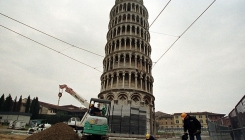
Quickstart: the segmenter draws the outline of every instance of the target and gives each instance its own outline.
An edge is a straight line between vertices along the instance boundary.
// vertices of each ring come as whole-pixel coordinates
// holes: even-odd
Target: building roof
[[[158,110],[155,114],[156,119],[169,118],[173,117],[172,116],[171,114],[164,113],[159,111]]]
[[[43,102],[39,101],[39,105],[43,106],[50,109],[55,109],[64,111],[73,112],[85,112],[88,110],[86,108],[82,108],[72,105],[66,105],[60,106],[56,105]]]
[[[214,113],[205,111],[206,112],[184,112],[190,115],[203,115],[206,114],[204,115],[215,116],[225,116],[225,114]],[[180,115],[183,113],[174,113],[174,115]]]

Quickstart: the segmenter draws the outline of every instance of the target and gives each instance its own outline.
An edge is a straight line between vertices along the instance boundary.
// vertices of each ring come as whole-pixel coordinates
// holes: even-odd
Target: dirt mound
[[[37,133],[35,133],[32,135],[26,138],[25,140],[80,140],[79,136],[75,133],[73,129],[66,124],[64,123],[58,123],[54,125],[53,125],[49,128]]]

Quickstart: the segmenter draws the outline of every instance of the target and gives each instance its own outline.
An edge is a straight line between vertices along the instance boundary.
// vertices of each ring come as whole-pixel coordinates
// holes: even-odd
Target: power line
[[[170,46],[160,57],[155,63],[153,66],[154,67],[161,58],[168,52],[171,48],[180,38],[181,37],[185,34],[187,30],[189,30],[192,25],[207,11],[212,5],[216,0],[214,0],[200,15],[193,21],[191,25],[188,26],[186,30],[184,30],[184,31],[172,44],[171,46],[170,44]]]
[[[168,34],[161,33],[152,31],[148,31],[152,33],[160,34],[168,36],[179,37],[179,36]]]
[[[149,29],[158,18],[167,6],[171,1],[172,0],[169,0],[169,1],[162,10],[151,24],[149,27]]]
[[[85,63],[80,61],[65,54],[60,52],[61,51],[58,51],[54,49],[43,44],[28,37],[17,32],[6,27],[2,25],[0,25],[1,26],[6,29],[19,35],[36,43],[47,48],[60,54],[71,59],[80,63],[86,66],[98,71],[102,73],[102,72],[94,67],[91,66]]]
[[[6,17],[21,24],[30,28],[41,33],[50,37],[57,40],[69,45],[72,47],[83,50],[84,51],[88,52],[95,55],[102,57],[105,57],[101,55],[90,51],[76,46],[69,43],[53,36],[46,33],[42,31],[28,25],[15,19],[8,16],[2,13],[0,13],[1,15]]]

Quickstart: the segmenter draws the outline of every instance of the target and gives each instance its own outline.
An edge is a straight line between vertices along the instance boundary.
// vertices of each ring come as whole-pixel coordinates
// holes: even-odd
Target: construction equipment
[[[109,127],[108,125],[109,123],[110,112],[111,102],[110,100],[99,99],[95,98],[91,98],[89,102],[79,95],[74,91],[66,85],[59,85],[60,89],[59,95],[62,95],[63,89],[68,93],[78,100],[81,104],[87,108],[88,110],[84,115],[80,122],[76,121],[75,122],[76,128],[83,131],[81,131],[83,140],[106,140],[108,139],[107,135]],[[93,104],[93,106],[98,105],[97,109],[101,112],[95,115],[91,113],[96,109],[91,106],[89,106]]]
[[[76,117],[72,117],[68,120],[67,124],[72,127],[75,128],[77,128],[77,123],[80,122],[80,118]]]
[[[26,123],[22,121],[16,120],[14,121],[10,121],[9,123],[9,127],[7,128],[14,129],[25,129],[26,125]]]
[[[27,134],[31,134],[40,132],[52,126],[50,125],[52,124],[45,123],[47,124],[42,123],[44,124],[38,124],[40,125],[37,124],[33,127],[29,128],[27,132],[29,133]]]

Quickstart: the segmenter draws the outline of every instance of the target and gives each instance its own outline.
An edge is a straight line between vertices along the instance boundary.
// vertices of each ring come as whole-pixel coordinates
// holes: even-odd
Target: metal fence
[[[234,140],[245,140],[245,96],[243,96],[243,97],[238,103],[233,110],[229,113],[229,117],[231,125],[232,131],[233,133],[232,134],[234,138]]]
[[[230,127],[226,126],[223,125],[220,120],[216,121],[207,120],[208,126],[209,135],[211,140],[230,140],[232,139],[231,132],[232,132]]]
[[[184,128],[183,127],[179,128],[178,126],[178,128],[172,127],[174,128],[170,127],[172,128],[165,128],[156,130],[159,132],[183,132],[184,130]],[[206,128],[201,128],[202,133],[203,132],[208,131],[208,129]]]
[[[230,126],[225,126],[223,123],[223,118],[220,119],[216,121],[213,121],[207,120],[208,125],[208,129],[210,137],[211,140],[245,140],[245,96],[243,96],[243,97],[238,103],[235,107],[229,114],[229,116]]]
[[[111,133],[126,134],[141,135],[145,135],[146,131],[146,108],[144,107],[125,106],[121,105],[115,105],[115,103],[112,107],[110,119],[110,131]]]

